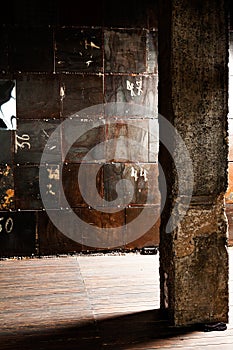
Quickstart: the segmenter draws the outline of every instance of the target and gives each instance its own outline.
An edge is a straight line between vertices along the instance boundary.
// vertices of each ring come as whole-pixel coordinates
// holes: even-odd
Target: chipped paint
[[[14,195],[14,190],[12,189],[7,189],[5,192],[5,194],[3,198],[4,202],[2,203],[0,203],[0,208],[1,210],[8,209],[11,205],[13,201]]]
[[[5,201],[5,207],[6,207],[10,204],[12,203],[14,195],[14,191],[13,189],[10,189],[6,190],[6,196],[4,197]]]

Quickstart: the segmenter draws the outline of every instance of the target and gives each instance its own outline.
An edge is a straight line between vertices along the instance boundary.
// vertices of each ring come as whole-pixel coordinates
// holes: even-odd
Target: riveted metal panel
[[[97,204],[95,192],[92,191],[93,186],[97,189],[97,193],[101,196],[103,195],[103,172],[102,168],[94,164],[81,164],[85,167],[84,170],[88,175],[80,182],[78,176],[80,164],[70,164],[68,163],[63,166],[62,180],[63,188],[67,200],[69,204],[72,208],[85,206],[90,207],[93,205]],[[89,198],[87,203],[86,198]],[[79,189],[81,184],[81,190]]]
[[[60,232],[57,228],[51,221],[47,213],[43,211],[38,213],[38,233],[39,247],[39,251],[41,255],[65,254],[79,252],[82,250],[82,244],[79,243],[72,240],[63,233]],[[59,219],[60,210],[58,210],[57,215]],[[69,221],[67,221],[66,225],[69,225]]]
[[[17,79],[17,117],[20,119],[41,119],[60,118],[61,102],[60,92],[59,85],[59,77],[53,74],[54,75],[23,74],[25,75],[20,75]]]
[[[77,72],[81,73],[86,72],[102,72],[103,68],[102,29],[68,28],[64,27],[55,31],[55,39],[56,49],[55,54],[56,60],[55,66],[56,72]]]
[[[62,126],[62,142],[63,160],[70,163],[80,163],[81,161],[87,163],[91,163],[103,161],[105,160],[105,144],[98,148],[98,144],[105,141],[105,121],[100,121],[96,122],[89,117],[83,119],[75,118],[69,123]],[[65,155],[65,151],[70,144],[72,139],[74,141],[66,153]]]
[[[88,248],[88,249],[97,250],[103,248],[103,241],[104,241],[105,248],[107,247],[112,248],[117,240],[117,247],[113,248],[124,247],[125,213],[124,209],[114,213],[108,213],[90,209],[86,208],[82,208],[80,211],[80,218],[91,226],[95,226],[95,246],[93,247],[87,242],[92,242],[92,238],[91,235],[93,235],[91,228],[87,226],[82,230],[83,248],[84,250]],[[103,228],[104,228],[108,231],[109,228],[109,234],[105,238],[105,240],[103,240]]]
[[[37,210],[43,208],[39,187],[39,166],[24,166],[16,166],[14,170],[15,190],[15,197],[16,209],[23,210]]]
[[[12,140],[14,137],[14,132],[13,132],[9,130],[0,130],[1,149],[0,156],[0,164],[12,164],[13,146]]]
[[[14,157],[15,163],[20,164],[39,164],[41,160],[42,153],[45,152],[47,162],[61,162],[61,141],[59,133],[53,139],[53,143],[50,147],[52,148],[51,153],[49,148],[45,146],[49,138],[55,129],[59,126],[60,122],[57,120],[18,120],[18,128],[15,135],[15,153]]]
[[[149,163],[138,164],[120,163],[116,163],[114,164],[108,164],[104,165],[104,196],[107,200],[112,201],[117,198],[117,184],[120,180],[124,179],[130,182],[124,182],[124,193],[130,194],[132,199],[128,205],[141,205],[152,206],[160,204],[160,195],[158,187],[158,164]]]
[[[103,103],[103,77],[100,75],[66,75],[62,74],[61,77],[61,88],[63,92],[62,107],[62,117],[76,116],[77,117],[83,118],[83,114],[80,115],[79,112],[83,109],[95,105]],[[103,117],[103,110],[100,115],[96,115],[97,118],[102,115]]]
[[[51,27],[31,27],[29,31],[27,27],[12,27],[9,30],[9,66],[11,72],[42,72],[53,73],[53,33]]]
[[[143,220],[139,220],[137,224],[137,232],[138,238],[135,231],[135,240],[130,242],[131,235],[129,236],[126,229],[125,238],[126,242],[126,248],[131,249],[137,248],[141,248],[147,246],[159,246],[159,237],[160,215],[159,216],[160,210],[159,206],[149,208],[141,207],[126,208],[126,225],[127,225],[134,220],[143,212]],[[151,228],[149,224],[149,229],[145,227],[145,223],[147,224],[151,222]]]
[[[122,75],[105,75],[105,102],[126,102],[138,105],[144,106],[148,109],[145,109],[145,117],[152,116],[157,117],[157,85],[158,79],[157,75],[149,76]],[[135,107],[135,118],[138,112]],[[143,117],[141,112],[139,117]]]
[[[0,257],[25,256],[29,256],[36,253],[36,227],[35,212],[29,211],[25,212],[0,212]]]
[[[125,30],[115,29],[109,30],[105,29],[104,32],[104,37],[105,43],[104,42],[105,57],[105,72],[118,73],[142,73],[146,71],[146,45],[147,41],[146,34],[146,30],[141,30],[135,29],[130,30],[124,29]]]

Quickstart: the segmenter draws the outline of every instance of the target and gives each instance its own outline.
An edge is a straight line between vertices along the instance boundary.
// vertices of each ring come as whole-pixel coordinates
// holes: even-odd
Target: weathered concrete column
[[[178,181],[175,164],[182,166],[177,146],[174,140],[174,150],[171,155],[161,143],[159,159],[166,176],[168,194],[165,207],[161,216],[160,249],[161,309],[167,309],[171,322],[177,326],[197,323],[228,322],[228,278],[227,227],[224,205],[224,196],[227,186],[227,94],[228,86],[227,73],[228,61],[227,18],[223,0],[161,0],[160,4],[159,27],[159,113],[171,122],[180,134],[186,145],[193,163],[193,197],[184,218],[172,232],[166,233],[166,226],[177,199]],[[176,218],[183,214],[184,208],[181,203],[176,209]],[[161,132],[166,132],[161,123]]]

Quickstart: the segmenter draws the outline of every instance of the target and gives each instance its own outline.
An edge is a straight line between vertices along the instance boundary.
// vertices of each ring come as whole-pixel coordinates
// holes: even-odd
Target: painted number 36
[[[4,221],[5,218],[4,217],[0,217],[0,233],[3,232],[9,233],[8,234],[12,232],[13,228],[14,225],[13,220],[11,217],[7,218],[5,222]]]

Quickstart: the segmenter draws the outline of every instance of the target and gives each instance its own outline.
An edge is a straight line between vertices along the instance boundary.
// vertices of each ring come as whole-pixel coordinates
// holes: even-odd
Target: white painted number
[[[14,224],[13,219],[11,217],[7,218],[7,221],[6,219],[5,224],[1,221],[4,221],[4,217],[1,217],[0,220],[0,234],[3,230],[4,231],[9,234],[10,233],[12,232]]]
[[[0,232],[2,232],[3,228],[2,229],[2,224],[0,223]],[[3,220],[5,219],[2,217],[0,218],[0,222]]]
[[[13,224],[14,226],[13,220],[10,216],[6,221],[5,225],[5,229],[7,233],[11,233],[13,229]]]
[[[15,153],[17,153],[18,149],[18,148],[23,149],[26,147],[28,149],[32,148],[31,147],[31,145],[29,141],[30,141],[30,136],[28,134],[24,134],[21,136],[20,136],[16,134],[15,137]]]

